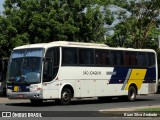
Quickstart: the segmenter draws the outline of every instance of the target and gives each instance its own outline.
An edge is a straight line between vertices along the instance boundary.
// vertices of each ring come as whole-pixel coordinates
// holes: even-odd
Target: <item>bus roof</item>
[[[154,50],[150,49],[137,49],[131,48],[115,47],[109,47],[108,45],[95,43],[91,43],[77,42],[61,41],[54,41],[56,42],[45,43],[31,44],[20,46],[13,49],[16,50],[20,49],[35,48],[47,48],[56,46],[71,47],[75,47],[88,48],[92,48],[103,49],[118,50],[134,51],[140,51],[147,52],[145,51],[151,52],[155,52]]]
[[[62,41],[54,41],[56,42],[45,43],[31,44],[20,46],[13,49],[19,49],[34,48],[47,48],[45,47],[49,48],[47,47],[58,46],[79,46],[84,47],[82,46],[91,47],[110,47],[108,45],[102,44],[91,43],[77,42]]]

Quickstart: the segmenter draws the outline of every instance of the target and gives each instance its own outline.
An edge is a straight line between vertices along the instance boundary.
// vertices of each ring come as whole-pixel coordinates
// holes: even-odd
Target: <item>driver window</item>
[[[43,76],[43,82],[49,82],[53,80],[56,76],[58,72],[59,64],[59,49],[58,47],[56,48],[52,48],[48,49],[46,53],[44,65]]]

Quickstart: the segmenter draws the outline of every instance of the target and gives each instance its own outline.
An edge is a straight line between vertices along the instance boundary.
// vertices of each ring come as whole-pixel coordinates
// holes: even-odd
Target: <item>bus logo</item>
[[[2,112],[2,117],[11,117],[11,112]]]

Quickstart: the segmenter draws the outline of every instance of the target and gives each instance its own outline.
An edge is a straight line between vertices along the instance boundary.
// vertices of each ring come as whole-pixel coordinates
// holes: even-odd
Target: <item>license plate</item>
[[[18,92],[19,88],[18,86],[14,86],[14,92]]]
[[[25,96],[22,94],[18,94],[17,97],[19,98],[23,98]]]

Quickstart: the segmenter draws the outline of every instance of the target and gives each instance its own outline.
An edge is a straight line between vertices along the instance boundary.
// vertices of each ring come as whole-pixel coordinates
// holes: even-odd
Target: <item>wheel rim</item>
[[[66,92],[65,91],[62,95],[62,97],[64,101],[68,101],[69,99],[69,94]]]
[[[130,98],[133,99],[135,98],[135,92],[134,91],[130,91]]]

